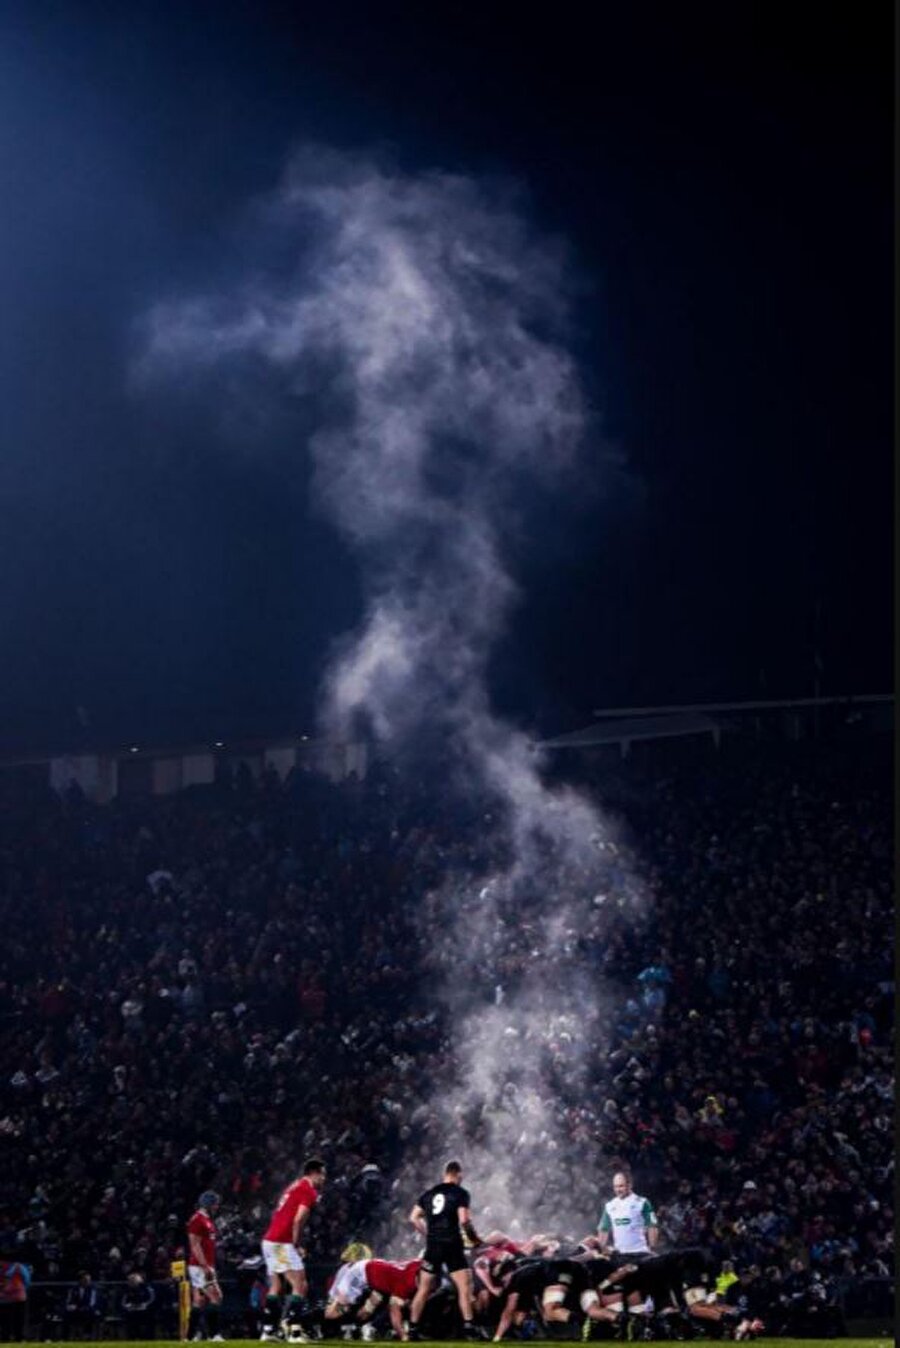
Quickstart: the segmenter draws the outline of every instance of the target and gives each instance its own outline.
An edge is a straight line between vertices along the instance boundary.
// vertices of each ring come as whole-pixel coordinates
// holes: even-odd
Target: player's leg
[[[436,1285],[437,1277],[428,1258],[428,1253],[426,1250],[426,1258],[420,1271],[415,1294],[411,1303],[409,1321],[409,1338],[414,1340],[419,1337],[419,1324],[427,1300]]]
[[[598,1292],[594,1289],[589,1288],[580,1294],[580,1307],[585,1317],[582,1329],[582,1340],[587,1341],[591,1336],[591,1332],[594,1326],[599,1323],[615,1324],[618,1318],[617,1313],[603,1305]]]
[[[223,1337],[220,1331],[220,1309],[223,1297],[222,1291],[216,1276],[213,1272],[207,1282],[204,1292],[206,1299],[206,1324],[208,1337],[213,1341],[221,1341]]]
[[[456,1289],[460,1313],[463,1321],[463,1337],[476,1337],[473,1319],[472,1275],[470,1268],[466,1266],[462,1268],[448,1269],[452,1281]]]
[[[571,1317],[571,1312],[565,1304],[567,1293],[566,1286],[555,1284],[544,1289],[541,1300],[541,1316],[546,1324],[567,1324]]]
[[[199,1341],[207,1337],[205,1319],[206,1300],[203,1290],[193,1280],[194,1270],[192,1266],[191,1307],[188,1323],[187,1334],[188,1341]]]
[[[208,1322],[210,1311],[210,1303],[216,1292],[221,1296],[214,1273],[210,1276],[197,1265],[189,1265],[188,1269],[191,1292],[191,1302],[187,1330],[188,1341],[199,1341],[217,1332],[218,1325],[211,1326]]]
[[[273,1341],[279,1339],[282,1313],[282,1298],[283,1276],[287,1272],[286,1247],[280,1243],[263,1240],[262,1248],[268,1279],[268,1287],[262,1317],[261,1341]]]
[[[302,1260],[293,1247],[290,1247],[300,1267],[290,1267],[286,1274],[290,1289],[284,1320],[288,1341],[301,1343],[309,1341],[303,1329],[303,1323],[309,1313],[308,1290],[308,1280]]]

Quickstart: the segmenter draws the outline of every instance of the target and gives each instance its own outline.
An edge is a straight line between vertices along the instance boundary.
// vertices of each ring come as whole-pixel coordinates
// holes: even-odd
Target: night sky
[[[609,2],[526,9],[514,4],[63,3],[29,0],[0,10],[0,150],[4,195],[0,338],[0,526],[2,530],[0,736],[5,749],[299,731],[310,727],[330,643],[360,618],[357,567],[325,519],[309,510],[309,465],[298,433],[282,421],[236,448],[209,410],[136,386],[132,374],[139,316],[173,292],[213,284],[240,263],[251,203],[274,187],[293,148],[309,142],[351,150],[384,147],[406,171],[434,168],[520,180],[536,227],[568,240],[580,282],[574,344],[591,402],[623,465],[610,481],[607,455],[585,451],[577,489],[561,500],[530,502],[515,559],[522,599],[492,667],[496,705],[546,732],[582,725],[595,707],[811,695],[817,629],[824,693],[883,692],[892,687],[893,343],[893,6]]]

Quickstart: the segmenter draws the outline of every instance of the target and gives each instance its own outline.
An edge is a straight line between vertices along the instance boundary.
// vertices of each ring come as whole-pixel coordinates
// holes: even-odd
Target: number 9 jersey
[[[467,1190],[458,1184],[445,1182],[435,1186],[427,1191],[419,1198],[418,1203],[425,1215],[429,1240],[452,1240],[460,1236],[460,1209],[468,1209],[470,1204],[470,1196]]]

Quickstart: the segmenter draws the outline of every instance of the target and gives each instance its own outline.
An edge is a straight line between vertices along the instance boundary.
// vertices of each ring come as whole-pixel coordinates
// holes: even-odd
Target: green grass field
[[[760,1338],[752,1341],[756,1348],[775,1348],[787,1344],[803,1344],[805,1348],[884,1348],[884,1344],[892,1340],[892,1336],[886,1334],[880,1338],[808,1339],[770,1338]],[[93,1342],[79,1341],[79,1348],[156,1348],[165,1343],[177,1343],[177,1340],[127,1341],[104,1340]],[[258,1340],[228,1339],[228,1344],[235,1348],[258,1348]],[[448,1340],[423,1341],[416,1348],[445,1348],[456,1341]],[[536,1347],[560,1348],[560,1340],[546,1341],[536,1339],[527,1341]],[[343,1339],[329,1341],[341,1346]],[[699,1343],[714,1342],[711,1340],[695,1340]],[[510,1345],[517,1345],[520,1341],[510,1340]],[[665,1340],[668,1345],[672,1340]]]

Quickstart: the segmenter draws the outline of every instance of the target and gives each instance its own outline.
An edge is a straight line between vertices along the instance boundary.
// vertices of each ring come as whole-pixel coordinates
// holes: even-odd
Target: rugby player
[[[287,1187],[281,1195],[262,1242],[262,1249],[269,1281],[260,1340],[271,1341],[279,1337],[282,1279],[286,1280],[291,1289],[285,1317],[288,1342],[309,1342],[302,1328],[302,1320],[308,1313],[308,1288],[301,1237],[326,1181],[325,1163],[320,1158],[312,1158],[305,1163],[302,1176]]]
[[[360,1312],[368,1318],[374,1315],[385,1296],[389,1299],[389,1313],[391,1326],[398,1339],[406,1341],[408,1337],[403,1317],[404,1308],[413,1301],[423,1263],[422,1258],[400,1262],[372,1259],[366,1262],[364,1271],[365,1281],[371,1293]]]
[[[591,1322],[619,1323],[620,1317],[617,1309],[603,1304],[598,1289],[601,1284],[605,1287],[625,1278],[634,1266],[624,1266],[617,1271],[607,1259],[530,1259],[507,1262],[505,1269],[498,1270],[504,1290],[504,1304],[493,1342],[499,1342],[514,1323],[521,1323],[530,1307],[539,1303],[541,1316],[545,1324],[568,1324],[576,1310],[580,1309]]]
[[[502,1284],[497,1280],[497,1270],[511,1258],[518,1256],[540,1255],[549,1259],[560,1247],[560,1241],[545,1233],[536,1234],[521,1243],[499,1230],[486,1235],[472,1262],[474,1311],[479,1319],[490,1321],[497,1308],[496,1304],[503,1294]]]
[[[463,1233],[474,1247],[481,1243],[470,1218],[470,1194],[461,1186],[462,1168],[459,1162],[452,1161],[445,1165],[442,1182],[422,1194],[410,1213],[410,1220],[419,1234],[425,1237],[426,1245],[418,1285],[410,1310],[409,1339],[419,1339],[419,1324],[425,1304],[445,1267],[454,1285],[463,1322],[463,1337],[471,1339],[480,1337],[472,1321],[472,1278],[463,1243]]]
[[[217,1231],[213,1218],[220,1205],[219,1196],[208,1189],[200,1195],[196,1209],[187,1224],[188,1248],[188,1272],[191,1290],[191,1308],[188,1325],[188,1338],[194,1341],[203,1339],[208,1331],[213,1341],[222,1341],[222,1335],[218,1332],[219,1310],[222,1300],[222,1292],[216,1275],[216,1251]]]
[[[362,1302],[367,1290],[364,1274],[365,1262],[372,1257],[372,1250],[362,1242],[350,1242],[341,1253],[341,1265],[328,1287],[326,1304],[323,1317],[325,1322],[341,1321]]]

